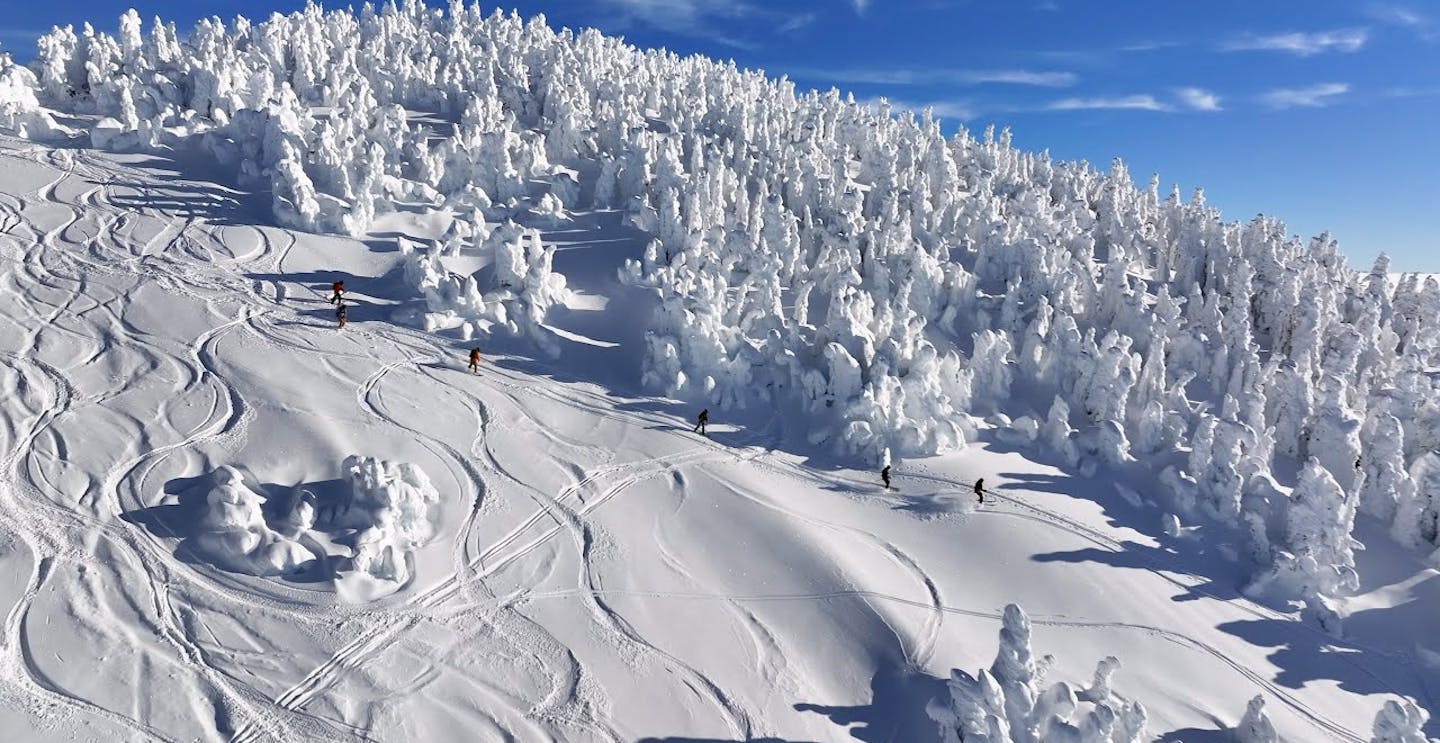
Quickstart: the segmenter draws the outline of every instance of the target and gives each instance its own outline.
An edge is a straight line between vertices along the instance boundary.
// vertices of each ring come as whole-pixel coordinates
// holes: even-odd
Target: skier
[[[480,350],[478,347],[470,349],[469,358],[469,362],[468,369],[473,373],[478,374],[478,367],[480,360]]]
[[[984,504],[984,495],[983,478],[978,478],[974,486],[974,491],[978,498],[980,504]]]
[[[342,295],[344,288],[343,281],[337,280],[332,283],[332,295],[328,301],[333,304],[343,301]]]
[[[338,323],[338,328],[343,329],[347,322],[347,308],[342,299],[336,311],[336,316]]]
[[[697,432],[702,435],[706,435],[706,425],[708,422],[708,408],[703,410],[698,414],[696,425],[692,432]]]
[[[891,489],[890,466],[891,465],[887,464],[882,468],[880,475],[885,487],[887,490]]]

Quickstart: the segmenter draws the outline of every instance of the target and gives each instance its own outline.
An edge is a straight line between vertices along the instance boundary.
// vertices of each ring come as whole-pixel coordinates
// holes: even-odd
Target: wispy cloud
[[[1135,94],[1122,96],[1078,97],[1068,98],[1054,101],[1045,106],[1043,110],[1056,111],[1103,110],[1138,110],[1162,112],[1173,111],[1172,107],[1147,94]]]
[[[1221,44],[1222,51],[1277,51],[1305,57],[1331,52],[1353,53],[1362,49],[1368,40],[1369,31],[1362,28],[1313,32],[1290,32],[1271,34],[1243,34]]]
[[[854,9],[857,14],[863,14],[868,8],[871,0],[851,0],[851,3]]]
[[[801,68],[792,70],[792,74],[835,82],[892,85],[955,85],[959,86],[1004,85],[1047,87],[1067,87],[1076,83],[1079,77],[1068,71],[1011,69],[987,69],[977,70],[924,68],[920,69],[855,68],[845,69]]]
[[[955,78],[956,82],[973,85],[988,84],[1002,84],[1047,87],[1067,87],[1075,84],[1078,79],[1074,73],[1066,71],[1038,71],[1019,69],[1000,69],[996,70],[977,70],[956,72]]]
[[[1369,15],[1378,21],[1391,25],[1413,28],[1427,26],[1429,22],[1427,18],[1414,10],[1402,6],[1385,4],[1376,4],[1369,7]]]
[[[815,13],[793,14],[785,13],[735,0],[605,0],[610,6],[618,11],[624,20],[637,22],[665,32],[708,39],[729,46],[747,49],[758,48],[757,44],[751,40],[733,35],[729,32],[737,29],[737,22],[744,20],[746,27],[789,33],[804,27],[815,20]]]
[[[810,25],[817,19],[817,14],[812,12],[796,15],[790,18],[779,25],[778,29],[780,33],[791,33]]]
[[[1397,99],[1408,99],[1419,98],[1440,97],[1440,87],[1396,87],[1385,91],[1381,94],[1386,98]]]
[[[1417,34],[1422,41],[1433,43],[1440,40],[1440,31],[1433,19],[1410,8],[1398,5],[1388,4],[1374,4],[1368,7],[1368,14],[1379,22],[1394,27],[1404,28]]]
[[[1176,96],[1185,107],[1193,110],[1210,112],[1223,110],[1221,104],[1221,98],[1213,92],[1197,87],[1186,87],[1176,90]]]
[[[1119,47],[1119,52],[1134,53],[1142,53],[1177,48],[1185,46],[1183,42],[1168,40],[1144,40]]]
[[[1322,108],[1336,103],[1338,98],[1351,90],[1347,83],[1323,83],[1301,88],[1282,88],[1269,91],[1261,95],[1259,99],[1262,104],[1273,109],[1280,110],[1295,108]]]

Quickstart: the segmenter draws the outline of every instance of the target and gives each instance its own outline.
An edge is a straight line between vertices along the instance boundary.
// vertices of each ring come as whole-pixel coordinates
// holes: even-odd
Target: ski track
[[[611,590],[598,585],[589,515],[637,483],[690,468],[740,461],[792,478],[796,473],[766,461],[767,446],[730,449],[708,441],[677,453],[592,467],[552,496],[518,481],[487,445],[493,418],[485,394],[500,393],[521,415],[529,415],[517,395],[532,395],[628,425],[676,425],[672,417],[640,410],[615,410],[612,398],[579,386],[554,386],[498,367],[486,367],[476,384],[455,382],[427,366],[446,363],[435,339],[415,329],[394,327],[352,334],[399,348],[407,357],[383,362],[371,354],[328,350],[329,354],[381,364],[356,388],[357,403],[380,422],[406,430],[449,467],[455,483],[470,486],[461,503],[470,506],[451,547],[455,571],[422,591],[402,590],[400,601],[366,609],[380,617],[274,698],[213,666],[203,645],[184,628],[174,589],[206,592],[222,600],[253,603],[304,621],[350,619],[362,611],[253,594],[254,585],[217,583],[215,575],[176,563],[163,539],[112,519],[128,507],[121,485],[139,480],[167,456],[202,442],[223,447],[242,436],[248,413],[243,398],[218,372],[220,339],[239,327],[266,342],[313,354],[315,347],[269,321],[271,313],[297,314],[285,305],[286,287],[276,280],[268,291],[243,279],[196,270],[195,260],[228,268],[262,264],[281,275],[297,238],[286,232],[280,246],[269,229],[256,227],[256,247],[243,255],[219,254],[209,246],[224,245],[204,222],[169,216],[160,231],[137,245],[128,234],[138,220],[112,211],[113,170],[79,151],[49,151],[34,159],[64,170],[34,193],[40,201],[69,213],[59,224],[38,229],[26,215],[35,206],[15,197],[0,205],[0,231],[26,246],[7,277],[33,321],[18,354],[6,354],[25,388],[45,394],[27,419],[5,423],[20,433],[0,462],[11,486],[0,487],[0,523],[19,536],[36,558],[24,592],[5,618],[1,690],[94,715],[147,740],[172,740],[148,724],[143,704],[123,714],[80,699],[44,675],[25,640],[29,609],[57,565],[87,560],[100,540],[145,577],[157,633],[173,654],[220,696],[222,706],[244,718],[231,741],[365,738],[363,730],[305,715],[303,708],[431,614],[466,596],[456,611],[483,605],[504,608],[544,599],[579,598],[616,644],[639,649],[706,701],[735,736],[749,737],[755,729],[749,712],[701,672],[651,643],[605,601],[605,596],[724,602],[753,641],[756,667],[771,683],[784,673],[785,661],[774,634],[744,605],[771,602],[859,599],[924,610],[920,633],[907,642],[895,631],[908,662],[921,669],[930,662],[945,614],[1000,621],[997,612],[947,606],[925,569],[900,548],[861,530],[817,519],[760,494],[731,486],[738,496],[815,529],[834,531],[878,549],[915,580],[923,600],[859,589],[819,593],[757,595]],[[105,345],[58,322],[97,310],[110,327],[96,335],[107,340],[133,334],[112,300],[98,302],[88,292],[90,274],[156,283],[173,292],[210,304],[219,299],[233,305],[232,319],[197,337],[186,358],[166,356],[145,345],[151,363],[172,362],[190,375],[183,389],[209,386],[217,404],[200,426],[168,443],[148,446],[110,471],[98,488],[112,512],[87,516],[41,493],[57,486],[36,480],[29,464],[42,437],[50,435],[58,452],[66,445],[52,424],[70,412],[77,396],[62,370],[40,361],[42,334],[61,333],[90,344],[88,364]],[[475,401],[476,434],[465,452],[386,413],[382,382],[399,371],[422,375]],[[1132,631],[1154,635],[1214,658],[1273,696],[1324,733],[1339,740],[1362,741],[1267,678],[1231,660],[1219,649],[1179,632],[1137,623],[1101,622],[1031,615],[1037,625],[1100,631]],[[493,597],[484,581],[563,534],[580,556],[576,589]],[[537,508],[483,549],[470,547],[487,490],[486,473],[521,486]],[[998,492],[995,499],[1015,509],[1005,515],[1038,520],[1114,552],[1125,546],[1094,528]],[[63,248],[63,236],[87,218],[87,212],[98,215],[97,231],[74,250]],[[97,184],[77,196],[84,209],[70,205],[59,190],[78,174]],[[799,478],[814,483],[855,487],[856,480],[809,471]],[[1243,599],[1229,603],[1261,619],[1289,618]],[[563,438],[534,420],[533,427],[558,445],[584,450],[598,447]],[[1152,565],[1146,569],[1171,584],[1204,594],[1204,589]],[[693,583],[680,558],[657,540],[664,561]],[[936,475],[905,476],[963,489],[965,485]],[[607,721],[582,717],[615,740],[621,738]],[[35,296],[29,285],[65,297],[57,304]],[[492,688],[487,695],[511,709],[517,701]],[[112,390],[85,398],[86,404],[100,404]],[[412,690],[421,690],[432,676],[421,674]],[[579,666],[569,682],[572,702]],[[138,190],[148,194],[150,185],[139,178]],[[528,733],[554,739],[537,727]],[[76,311],[82,298],[94,306]],[[508,737],[498,719],[490,723]]]

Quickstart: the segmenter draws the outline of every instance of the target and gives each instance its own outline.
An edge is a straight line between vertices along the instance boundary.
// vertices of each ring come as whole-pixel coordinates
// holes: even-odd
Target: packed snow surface
[[[1440,281],[1351,271],[1328,236],[1304,243],[1271,218],[1227,224],[1203,201],[1136,187],[1120,162],[1105,173],[1012,149],[1007,135],[942,137],[937,122],[795,89],[789,82],[456,5],[445,12],[409,4],[201,25],[189,37],[126,13],[116,35],[58,29],[42,38],[30,69],[0,57],[0,372],[0,728],[27,740],[955,740],[1024,743],[1164,741],[1419,741],[1433,731],[1440,476],[1440,396],[1433,394]],[[328,288],[344,280],[348,325],[340,329]],[[709,436],[692,433],[694,413],[709,406]],[[880,465],[892,465],[895,490],[878,485]],[[360,64],[360,48],[396,63]]]

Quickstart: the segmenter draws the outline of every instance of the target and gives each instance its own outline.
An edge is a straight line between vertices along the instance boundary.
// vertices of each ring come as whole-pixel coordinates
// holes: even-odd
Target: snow
[[[116,35],[56,28],[29,69],[0,60],[0,355],[0,612],[0,725],[26,740],[805,739],[1080,741],[1178,740],[1422,740],[1437,702],[1429,634],[1435,612],[1440,423],[1433,378],[1440,281],[1350,271],[1330,238],[1296,241],[1273,219],[1227,224],[1207,203],[1136,186],[1118,160],[1107,173],[1011,148],[1007,133],[944,137],[934,120],[796,90],[789,82],[457,4],[446,11],[410,4],[200,24],[191,34],[126,13]],[[337,330],[323,289],[344,279],[351,325]],[[713,410],[708,439],[689,431],[699,407]],[[879,464],[893,464],[895,491],[876,483]],[[463,368],[474,347],[485,351],[480,374]],[[982,475],[990,488],[981,506],[969,488]]]
[[[210,475],[213,485],[205,496],[204,510],[199,520],[194,538],[196,550],[229,569],[254,575],[270,575],[292,572],[312,559],[312,555],[298,543],[270,529],[262,512],[265,498],[248,486],[240,473],[231,467],[221,466]]]

